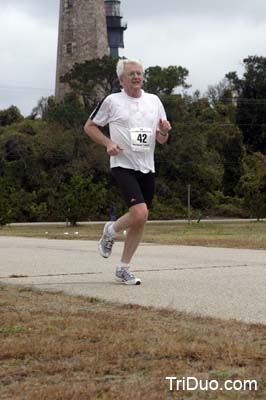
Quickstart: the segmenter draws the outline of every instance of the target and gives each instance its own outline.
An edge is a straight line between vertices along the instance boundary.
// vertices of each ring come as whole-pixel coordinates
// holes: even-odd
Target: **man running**
[[[110,221],[105,224],[102,237],[99,243],[98,248],[101,255],[106,258],[110,256],[115,239],[119,232],[126,231],[126,235],[121,260],[115,271],[116,278],[123,283],[137,285],[141,284],[141,280],[130,271],[130,262],[141,240],[154,194],[154,175],[155,171],[154,160],[154,153],[156,141],[163,145],[168,139],[168,133],[171,128],[171,124],[167,121],[164,108],[159,98],[155,95],[147,93],[142,90],[144,69],[142,63],[136,60],[122,59],[117,62],[117,75],[123,88],[121,92],[112,94],[103,99],[92,113],[85,125],[84,129],[91,139],[105,147],[110,157],[111,172],[119,187],[129,211],[114,222]],[[103,134],[99,128],[109,124],[110,138]]]

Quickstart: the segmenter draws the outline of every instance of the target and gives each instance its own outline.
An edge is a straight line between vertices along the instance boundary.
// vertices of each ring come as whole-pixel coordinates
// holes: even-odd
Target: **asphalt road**
[[[250,250],[228,249],[182,246],[167,246],[143,244],[139,248],[131,268],[142,280],[142,286],[127,286],[116,282],[114,278],[114,271],[122,250],[122,243],[115,243],[112,258],[104,259],[99,256],[97,250],[97,243],[93,241],[36,239],[11,237],[0,237],[0,283],[7,283],[31,286],[46,290],[60,290],[68,294],[98,297],[112,302],[131,303],[162,308],[168,308],[204,316],[209,316],[227,319],[235,319],[247,322],[266,324],[266,250]]]

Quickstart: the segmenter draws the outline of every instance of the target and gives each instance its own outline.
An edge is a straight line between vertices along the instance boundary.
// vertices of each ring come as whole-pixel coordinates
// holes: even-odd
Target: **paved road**
[[[121,252],[122,243],[116,243],[111,259],[102,259],[97,252],[97,245],[94,241],[38,239],[7,237],[0,237],[0,282],[16,284],[31,285],[42,289],[55,290],[62,290],[67,294],[99,297],[114,302],[129,303],[174,309],[191,313],[229,319],[237,319],[242,321],[266,324],[266,250],[249,250],[227,249],[181,246],[141,245],[135,258],[132,268],[142,280],[143,284],[139,286],[127,286],[115,282],[113,273]],[[23,275],[24,277],[11,278],[12,275]]]

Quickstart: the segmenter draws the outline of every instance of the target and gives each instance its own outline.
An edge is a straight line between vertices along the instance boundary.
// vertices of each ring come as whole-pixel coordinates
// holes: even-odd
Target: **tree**
[[[231,82],[226,77],[217,85],[208,87],[207,95],[210,105],[214,113],[211,130],[210,141],[220,153],[224,165],[223,184],[223,194],[226,196],[235,196],[238,183],[243,171],[242,164],[244,147],[243,149],[243,137],[242,133],[236,124],[236,91]]]
[[[65,96],[64,100],[60,103],[56,102],[55,98],[52,96],[46,99],[42,98],[35,109],[33,109],[33,115],[41,115],[43,120],[51,122],[57,122],[62,126],[66,128],[74,128],[79,131],[83,130],[83,126],[85,122],[88,117],[88,113],[85,111],[84,107],[79,98],[77,94],[71,93]]]
[[[50,109],[54,107],[55,103],[55,98],[54,96],[50,96],[48,97],[41,97],[38,101],[37,105],[33,108],[31,113],[30,118],[34,120],[37,118],[44,119],[46,119],[46,116]]]
[[[239,194],[243,196],[245,200],[245,203],[250,212],[250,216],[258,219],[266,217],[266,156],[260,153],[255,153],[246,157],[244,165],[244,173],[240,179],[239,188]]]
[[[237,114],[236,121],[243,134],[244,143],[247,147],[248,151],[255,152],[259,151],[266,155],[266,57],[250,56],[243,60],[245,69],[245,70],[242,80],[238,77],[236,72],[232,72],[225,75],[234,88],[237,94]]]
[[[106,188],[104,184],[100,183],[94,183],[92,177],[85,179],[78,175],[74,175],[70,180],[69,183],[62,185],[60,194],[61,212],[63,218],[67,219],[73,226],[81,219],[94,219],[101,216],[103,209],[106,209]]]
[[[174,89],[179,86],[186,88],[190,87],[186,82],[189,73],[188,70],[180,66],[170,66],[166,68],[163,68],[159,66],[150,67],[145,70],[144,77],[144,89],[149,92],[159,95],[168,95],[173,94]]]
[[[23,135],[16,133],[17,134],[10,135],[5,142],[4,146],[5,154],[5,159],[8,161],[13,161],[24,160],[27,156],[31,154],[32,152],[30,141],[30,140]]]
[[[76,63],[68,73],[61,77],[61,82],[67,83],[74,93],[82,97],[86,110],[90,110],[101,98],[112,92],[118,87],[118,79],[116,73],[116,66],[117,60],[107,56],[101,58],[89,60],[82,63]]]
[[[40,203],[37,203],[36,198],[36,193],[34,190],[33,192],[27,191],[17,185],[16,186],[16,182],[12,182],[6,177],[0,177],[0,184],[1,188],[0,195],[0,225],[4,225],[11,222],[17,222],[32,221],[43,220],[43,217],[46,217],[47,213],[46,205],[44,202]]]
[[[12,105],[7,109],[0,111],[0,126],[5,126],[13,124],[22,120],[23,120],[23,117],[17,107]]]
[[[231,131],[231,135],[228,135],[224,143],[223,150],[224,165],[223,184],[223,191],[224,195],[229,196],[235,196],[238,183],[240,179],[243,172],[242,163],[243,158],[243,154],[242,135],[237,129],[233,128]]]
[[[6,221],[15,220],[64,220],[68,218],[73,224],[80,219],[103,219],[109,217],[110,210],[115,203],[117,215],[124,212],[124,205],[115,187],[106,194],[111,182],[109,174],[109,158],[104,149],[90,140],[83,132],[83,125],[99,96],[110,93],[114,88],[117,80],[115,70],[116,60],[105,59],[88,61],[80,65],[76,64],[65,78],[74,92],[68,94],[62,103],[56,102],[54,97],[42,98],[33,111],[31,117],[5,126],[0,127],[0,176],[1,182],[0,209]],[[263,193],[266,189],[262,163],[246,157],[243,170],[243,158],[246,150],[243,144],[242,125],[237,126],[242,94],[246,77],[239,79],[235,73],[229,73],[227,79],[210,88],[206,95],[202,96],[198,91],[191,96],[185,93],[179,94],[174,92],[178,86],[186,88],[187,70],[181,67],[162,68],[157,66],[148,68],[145,73],[145,88],[160,96],[173,127],[169,139],[169,144],[165,146],[156,145],[156,159],[157,189],[151,214],[152,218],[174,218],[184,216],[187,202],[187,185],[191,184],[191,205],[197,216],[199,210],[205,214],[213,211],[213,215],[241,215],[242,199],[253,215],[258,210],[263,210]],[[248,144],[248,149],[252,156],[253,147]],[[255,75],[262,74],[259,69]]]
[[[0,194],[0,226],[3,226],[11,222],[11,211],[8,193],[8,186],[9,186],[6,180],[2,177],[0,177],[0,185],[1,189]]]
[[[224,104],[228,105],[229,104],[234,104],[235,91],[231,82],[228,78],[224,78],[224,79],[220,81],[217,85],[210,85],[208,88],[206,95],[213,106],[224,103]]]
[[[191,184],[191,203],[194,208],[206,209],[208,192],[215,190],[221,189],[222,181],[223,165],[222,160],[218,152],[214,146],[210,146],[209,141],[210,130],[212,126],[215,113],[210,107],[208,99],[202,99],[197,97],[186,96],[183,98],[177,95],[167,96],[167,102],[170,106],[170,114],[175,116],[172,123],[173,128],[170,134],[168,146],[157,146],[156,151],[156,157],[157,173],[161,183],[158,194],[162,196],[162,190],[174,199],[176,203],[179,199],[184,207],[187,201],[187,185]],[[173,99],[170,103],[170,97]]]

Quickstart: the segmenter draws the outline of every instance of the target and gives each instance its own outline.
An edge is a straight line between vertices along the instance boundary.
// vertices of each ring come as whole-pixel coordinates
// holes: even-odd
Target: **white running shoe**
[[[98,248],[99,252],[102,257],[106,258],[110,257],[112,251],[112,247],[115,241],[115,238],[107,232],[108,225],[109,226],[113,224],[112,220],[111,222],[107,222],[104,227],[103,234],[98,244]]]
[[[141,284],[141,280],[134,275],[129,269],[130,268],[125,268],[117,267],[115,275],[117,280],[125,284],[132,285],[139,285]]]

